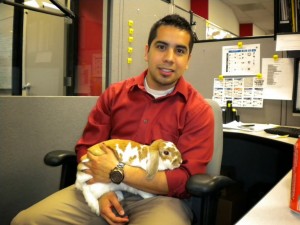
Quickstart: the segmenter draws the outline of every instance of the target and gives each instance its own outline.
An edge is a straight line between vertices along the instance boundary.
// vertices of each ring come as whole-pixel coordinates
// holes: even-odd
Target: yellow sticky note
[[[130,56],[127,60],[127,63],[130,64],[132,63],[132,58]]]
[[[134,23],[133,20],[128,20],[128,26],[131,27],[135,24]]]

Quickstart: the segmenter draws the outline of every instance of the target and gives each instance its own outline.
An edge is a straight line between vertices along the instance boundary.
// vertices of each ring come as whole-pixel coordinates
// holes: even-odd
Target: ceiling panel
[[[252,23],[259,28],[264,31],[265,31],[266,35],[273,34],[274,34],[274,0],[222,0],[222,3],[223,2],[233,9],[234,12],[239,21],[239,23]]]

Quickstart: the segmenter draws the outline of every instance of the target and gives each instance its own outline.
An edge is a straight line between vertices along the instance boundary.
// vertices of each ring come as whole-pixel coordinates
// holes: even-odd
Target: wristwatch
[[[124,168],[125,164],[121,162],[119,162],[117,166],[110,172],[110,178],[112,182],[116,184],[120,184],[124,179]]]

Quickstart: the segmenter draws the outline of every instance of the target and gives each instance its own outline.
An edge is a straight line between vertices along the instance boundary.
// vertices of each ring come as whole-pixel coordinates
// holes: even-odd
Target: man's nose
[[[174,60],[174,53],[173,49],[168,49],[165,53],[164,60],[168,62],[173,62]]]

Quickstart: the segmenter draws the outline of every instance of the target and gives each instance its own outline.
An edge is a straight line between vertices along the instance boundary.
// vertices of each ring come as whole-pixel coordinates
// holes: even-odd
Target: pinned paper
[[[232,105],[234,108],[239,107],[244,107],[263,108],[263,89],[264,79],[258,79],[255,77],[247,77],[243,78],[239,77],[233,77],[227,78],[229,77],[224,76],[224,81],[214,77],[213,94],[212,99],[216,101],[221,107],[226,107],[228,101],[232,100]]]
[[[244,45],[240,41],[238,45],[230,46],[222,46],[222,70],[221,74],[225,76],[254,76],[260,72],[260,44],[250,44]]]
[[[264,79],[269,82],[265,82],[264,95],[264,99],[283,100],[292,100],[293,94],[293,87],[294,65],[294,58],[281,58],[275,61],[274,58],[262,58],[262,73],[265,77]]]

